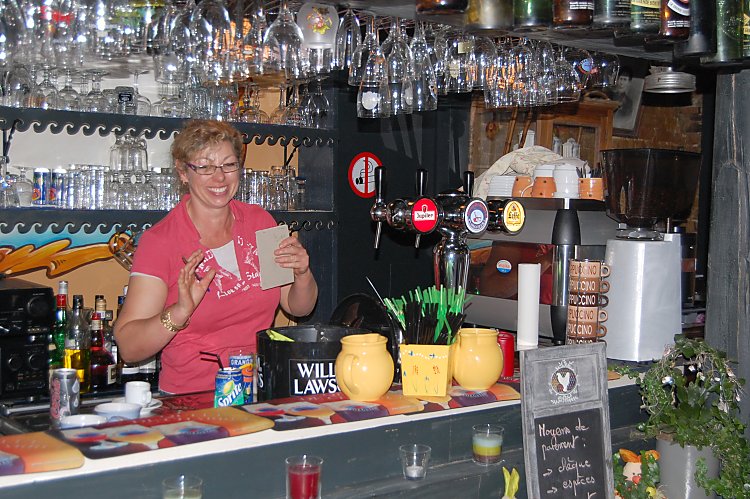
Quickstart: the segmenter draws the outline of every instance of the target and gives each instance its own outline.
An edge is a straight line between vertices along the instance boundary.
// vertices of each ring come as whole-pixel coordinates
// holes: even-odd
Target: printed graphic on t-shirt
[[[260,289],[260,275],[257,256],[257,248],[250,242],[239,236],[236,242],[242,256],[240,268],[240,273],[242,277],[239,278],[216,263],[214,253],[209,249],[205,254],[205,258],[199,265],[197,269],[199,274],[206,274],[211,268],[216,268],[216,274],[208,291],[215,289],[216,297],[221,299],[239,292],[243,292],[252,288],[256,288]]]

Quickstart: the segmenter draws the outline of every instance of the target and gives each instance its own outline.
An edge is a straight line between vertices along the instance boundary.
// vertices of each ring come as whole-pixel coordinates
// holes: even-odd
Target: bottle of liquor
[[[668,40],[680,40],[687,39],[690,33],[691,14],[689,0],[661,0],[660,11],[660,22],[659,37]]]
[[[594,24],[599,27],[617,27],[628,26],[630,23],[630,0],[595,0],[594,17]]]
[[[49,344],[49,368],[50,372],[55,369],[63,367],[64,361],[65,338],[67,330],[68,316],[67,309],[68,281],[59,281],[58,286],[58,292],[56,296],[56,306],[55,323],[54,323]]]
[[[594,12],[594,4],[593,0],[554,0],[553,7],[553,24],[556,28],[575,27],[584,27],[592,24]]]
[[[89,325],[86,320],[83,305],[83,295],[74,295],[73,300],[73,307],[69,318],[68,323],[64,346],[64,367],[75,369],[79,380],[81,393],[86,393],[90,391],[91,385],[91,366],[90,359],[91,337]]]
[[[516,28],[544,28],[549,26],[552,22],[553,15],[552,0],[513,0],[513,23]]]
[[[674,54],[675,58],[679,58],[691,56],[705,56],[716,52],[716,37],[717,33],[716,24],[716,4],[713,2],[707,2],[693,1],[690,5],[690,33],[687,41],[683,44],[677,44],[674,49]],[[744,19],[748,19],[747,14]]]
[[[630,27],[631,31],[645,33],[658,31],[660,24],[660,0],[631,0],[631,18]]]
[[[91,386],[92,390],[99,391],[114,387],[117,380],[117,375],[116,362],[109,351],[105,347],[105,331],[103,325],[105,320],[106,308],[106,300],[99,294],[96,298],[95,310],[92,316],[91,325],[91,352],[90,356],[91,368]]]

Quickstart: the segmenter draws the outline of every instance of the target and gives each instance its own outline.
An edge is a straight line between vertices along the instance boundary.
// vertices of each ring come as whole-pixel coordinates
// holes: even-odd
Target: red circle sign
[[[378,157],[372,153],[368,152],[359,153],[351,162],[348,171],[348,179],[350,187],[355,194],[363,198],[369,198],[375,195],[374,171],[377,166],[382,166],[382,163]]]
[[[412,223],[415,230],[420,233],[425,234],[432,232],[436,227],[439,221],[438,218],[438,208],[436,204],[432,199],[426,198],[420,198],[413,204],[411,213],[412,217]]]

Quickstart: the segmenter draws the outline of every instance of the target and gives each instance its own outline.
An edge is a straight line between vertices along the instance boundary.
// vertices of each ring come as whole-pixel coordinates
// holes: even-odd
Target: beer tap
[[[380,226],[384,220],[394,229],[413,231],[417,233],[416,248],[420,244],[421,234],[427,234],[437,230],[443,237],[433,250],[433,262],[435,282],[437,287],[466,288],[470,259],[470,253],[466,240],[469,234],[480,234],[486,230],[499,231],[514,234],[522,229],[525,219],[524,207],[516,200],[493,200],[489,202],[473,197],[474,175],[471,171],[464,174],[463,190],[449,190],[441,193],[434,199],[424,196],[427,182],[427,171],[419,169],[416,173],[416,199],[397,199],[387,204],[383,201],[382,188],[383,174],[380,166],[375,171],[376,200],[370,211],[371,219],[379,224],[376,233],[376,249],[379,245]]]
[[[374,171],[375,195],[375,202],[370,211],[370,216],[373,221],[376,222],[376,230],[374,246],[376,250],[378,249],[382,231],[382,223],[387,220],[387,208],[385,203],[383,194],[384,186],[384,170],[382,166],[377,166]]]

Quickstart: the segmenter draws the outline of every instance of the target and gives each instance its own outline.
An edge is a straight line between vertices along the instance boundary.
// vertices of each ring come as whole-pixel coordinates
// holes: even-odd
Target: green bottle
[[[67,313],[67,305],[68,285],[68,281],[59,281],[58,288],[58,293],[56,296],[56,311],[55,320],[52,331],[52,340],[49,345],[49,371],[63,367],[63,363],[65,343],[65,338],[68,320]]]
[[[545,28],[551,26],[553,15],[552,0],[513,0],[513,23],[516,28]]]

